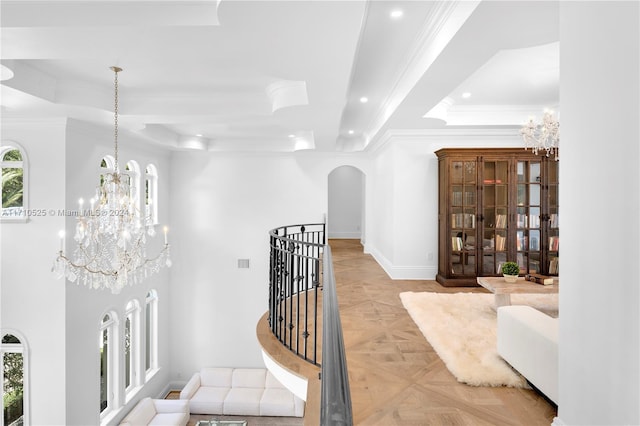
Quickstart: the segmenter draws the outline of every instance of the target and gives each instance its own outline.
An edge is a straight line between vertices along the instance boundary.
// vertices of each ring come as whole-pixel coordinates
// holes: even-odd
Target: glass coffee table
[[[247,422],[244,420],[222,420],[213,419],[209,420],[200,420],[196,422],[196,426],[247,426]]]

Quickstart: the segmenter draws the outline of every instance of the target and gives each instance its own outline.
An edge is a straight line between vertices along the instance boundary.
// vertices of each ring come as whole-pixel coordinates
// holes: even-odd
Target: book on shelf
[[[450,226],[453,228],[468,228],[475,229],[475,224],[476,218],[475,214],[469,213],[452,213],[451,218],[452,225]]]
[[[463,241],[461,237],[452,237],[452,250],[455,251],[459,251],[463,250]]]
[[[551,251],[558,251],[559,249],[559,236],[553,236],[549,237],[549,245],[548,249]]]
[[[544,285],[550,285],[554,283],[554,281],[552,277],[544,275],[538,274],[525,274],[525,280]]]
[[[558,257],[554,257],[550,259],[549,264],[549,273],[551,274],[558,275],[559,273],[559,259]]]
[[[496,214],[496,223],[495,227],[498,228],[506,228],[506,220],[507,216],[502,214],[498,214],[497,216]]]

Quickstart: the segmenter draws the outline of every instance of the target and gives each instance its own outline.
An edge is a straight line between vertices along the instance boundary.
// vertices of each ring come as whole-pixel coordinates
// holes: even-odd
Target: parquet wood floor
[[[402,305],[398,294],[405,291],[458,292],[488,292],[480,287],[445,288],[435,281],[391,280],[372,257],[363,253],[363,249],[358,240],[329,240],[332,249],[339,307],[345,342],[354,420],[354,425],[438,425],[465,426],[501,425],[526,426],[549,425],[556,414],[556,407],[535,391],[502,387],[473,387],[457,382],[419,330]],[[276,362],[309,379],[308,399],[304,419],[244,417],[251,426],[307,425],[317,425],[319,421],[319,390],[318,369],[285,349],[269,331],[266,313],[257,325],[257,335],[261,345]],[[191,416],[189,426],[199,421],[213,416]]]
[[[354,424],[361,425],[550,425],[557,409],[535,391],[502,387],[473,387],[457,382],[419,330],[402,305],[398,294],[405,291],[459,292],[465,291],[487,292],[480,288],[445,288],[435,281],[391,280],[372,257],[363,253],[363,249],[358,240],[331,240],[335,276],[348,365]]]

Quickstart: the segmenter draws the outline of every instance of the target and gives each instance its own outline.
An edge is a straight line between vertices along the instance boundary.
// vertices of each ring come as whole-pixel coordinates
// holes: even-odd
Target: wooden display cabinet
[[[438,150],[436,154],[439,160],[439,201],[438,220],[439,232],[437,281],[446,286],[475,286],[477,276],[499,276],[502,263],[512,261],[519,263],[521,274],[538,273],[548,275],[557,275],[559,271],[559,217],[558,194],[558,162],[543,155],[536,155],[521,148],[494,148],[480,149],[452,148]]]

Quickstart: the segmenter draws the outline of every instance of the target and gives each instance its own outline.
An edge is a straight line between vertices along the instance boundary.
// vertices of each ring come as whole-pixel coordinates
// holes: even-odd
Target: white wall
[[[123,335],[125,305],[130,299],[137,299],[144,314],[145,296],[150,289],[157,290],[159,301],[159,363],[160,369],[131,402],[114,417],[113,423],[117,423],[138,400],[145,396],[157,397],[168,382],[170,367],[169,347],[170,343],[170,326],[169,305],[171,297],[169,286],[169,271],[165,268],[138,285],[124,288],[120,294],[114,296],[109,290],[94,290],[72,283],[66,283],[66,361],[67,365],[66,378],[67,425],[99,424],[99,360],[98,343],[99,329],[102,318],[107,311],[115,311],[119,324],[119,336]],[[98,176],[101,159],[108,154],[113,155],[113,129],[89,124],[70,119],[67,130],[66,171],[66,209],[77,209],[79,197],[86,201],[94,195],[99,180]],[[162,150],[146,148],[127,132],[121,131],[119,137],[120,167],[122,171],[127,161],[136,160],[143,171],[148,163],[156,164],[159,176],[158,181],[160,194],[159,221],[170,226],[168,213],[170,201],[168,187],[169,165],[169,154]],[[159,225],[156,237],[148,240],[149,256],[160,252],[163,241],[162,229]],[[72,251],[74,243],[73,238],[76,218],[70,216],[67,220],[67,251]]]
[[[640,358],[639,277],[636,271],[640,255],[639,207],[640,189],[638,168],[640,157],[639,147],[640,9],[638,2],[560,2],[560,94],[562,109],[562,140],[560,172],[560,200],[562,247],[559,350],[560,386],[558,424],[578,425],[587,424],[609,425],[640,424]]]
[[[172,286],[179,290],[171,298],[172,324],[172,358],[174,362],[173,381],[185,381],[202,366],[264,367],[261,351],[256,336],[256,326],[260,317],[268,310],[269,230],[284,225],[321,222],[327,211],[327,185],[329,172],[340,165],[350,164],[367,171],[366,159],[351,156],[347,159],[330,155],[306,153],[274,155],[177,152],[172,155],[172,228],[174,232],[174,267],[171,272]],[[237,259],[250,259],[250,269],[237,269]]]
[[[28,381],[30,408],[29,416],[31,424],[66,424],[64,383],[65,379],[65,299],[63,282],[56,280],[50,270],[59,247],[58,230],[63,227],[64,218],[50,213],[51,208],[55,211],[64,207],[65,127],[64,120],[2,120],[2,143],[13,141],[21,145],[28,157],[29,192],[28,199],[30,209],[44,211],[46,215],[33,217],[26,223],[0,223],[1,259],[0,294],[0,328],[18,331],[25,338],[28,349]]]
[[[438,244],[438,162],[434,152],[443,147],[520,147],[523,143],[516,130],[480,131],[469,130],[462,133],[458,130],[443,129],[435,131],[427,131],[411,136],[403,135],[391,136],[374,152],[371,200],[372,211],[371,215],[373,224],[369,227],[372,239],[367,248],[390,276],[395,279],[434,279],[437,272]]]
[[[362,234],[363,219],[364,185],[364,176],[361,171],[356,168],[349,166],[341,166],[332,171],[329,175],[328,182],[328,210],[327,233],[330,238],[337,238],[360,239]]]

